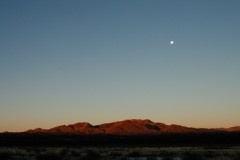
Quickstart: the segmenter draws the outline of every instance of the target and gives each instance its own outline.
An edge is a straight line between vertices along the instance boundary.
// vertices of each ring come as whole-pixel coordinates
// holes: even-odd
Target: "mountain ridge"
[[[24,132],[22,133],[37,134],[61,134],[88,135],[96,135],[100,134],[105,135],[155,135],[165,133],[191,133],[214,132],[233,132],[240,131],[240,127],[238,126],[227,128],[196,128],[183,126],[175,124],[166,125],[166,124],[158,122],[154,122],[148,119],[126,119],[128,120],[117,121],[115,122],[105,123],[97,125],[93,125],[87,122],[81,122],[73,124],[67,125],[62,125],[48,129],[40,129],[42,128],[31,129]]]

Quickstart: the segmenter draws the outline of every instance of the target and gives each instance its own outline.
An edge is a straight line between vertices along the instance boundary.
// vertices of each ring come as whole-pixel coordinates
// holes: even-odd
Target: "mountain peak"
[[[87,122],[81,122],[73,124],[67,125],[63,125],[59,126],[49,129],[43,129],[39,128],[32,130],[28,130],[27,133],[35,133],[56,134],[77,134],[86,135],[101,134],[122,135],[136,135],[151,134],[172,133],[190,133],[216,131],[230,131],[228,132],[236,131],[240,131],[240,127],[233,127],[224,129],[203,129],[191,128],[179,125],[173,124],[169,125],[163,124],[165,123],[154,122],[148,119],[128,119],[126,120],[119,121],[108,123],[106,123],[98,125],[93,125]]]

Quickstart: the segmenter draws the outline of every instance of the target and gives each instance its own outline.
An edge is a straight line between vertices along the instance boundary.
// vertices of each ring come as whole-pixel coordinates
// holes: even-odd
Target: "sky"
[[[37,1],[27,0],[0,0],[0,132],[7,131],[17,132],[35,128],[49,128],[64,124],[71,124],[79,122],[89,122],[93,124],[97,124],[128,119],[147,119],[168,124],[177,124],[192,127],[204,127],[208,128],[240,126],[240,18],[240,1],[236,0],[136,0],[99,0],[41,0]],[[169,43],[173,40],[174,44]]]

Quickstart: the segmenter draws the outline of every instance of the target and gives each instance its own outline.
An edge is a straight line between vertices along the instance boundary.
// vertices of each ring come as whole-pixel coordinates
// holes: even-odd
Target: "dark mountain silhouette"
[[[209,129],[201,128],[192,128],[174,124],[168,125],[161,123],[151,121],[151,120],[132,119],[130,120],[126,120],[109,123],[106,123],[98,125],[94,125],[84,122],[68,125],[63,125],[48,129],[43,129],[39,128],[22,132],[14,133],[8,132],[0,133],[0,146],[64,146],[64,145],[71,146],[209,146],[239,146],[240,142],[240,127],[222,128]]]
[[[161,123],[156,122],[152,122],[151,120],[132,119],[130,120],[126,120],[109,123],[106,123],[98,125],[93,125],[89,123],[85,122],[68,125],[63,125],[59,126],[49,129],[44,129],[38,128],[33,130],[29,130],[23,133],[42,134],[66,134],[87,135],[156,135],[164,133],[189,133],[222,132],[231,132],[240,131],[240,127],[222,128],[213,129],[197,128],[193,128],[172,124],[173,125],[168,125]]]

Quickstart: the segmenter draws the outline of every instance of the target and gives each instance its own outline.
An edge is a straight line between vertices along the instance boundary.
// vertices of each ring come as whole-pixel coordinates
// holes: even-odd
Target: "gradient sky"
[[[87,121],[94,124],[135,118],[152,120],[169,124],[173,123],[193,127],[227,127],[240,125],[240,4],[240,0],[118,0],[95,0],[53,0],[49,1],[45,0],[0,0],[0,131],[22,131],[32,128],[49,128],[59,125]],[[176,41],[174,45],[168,44],[172,40]]]

